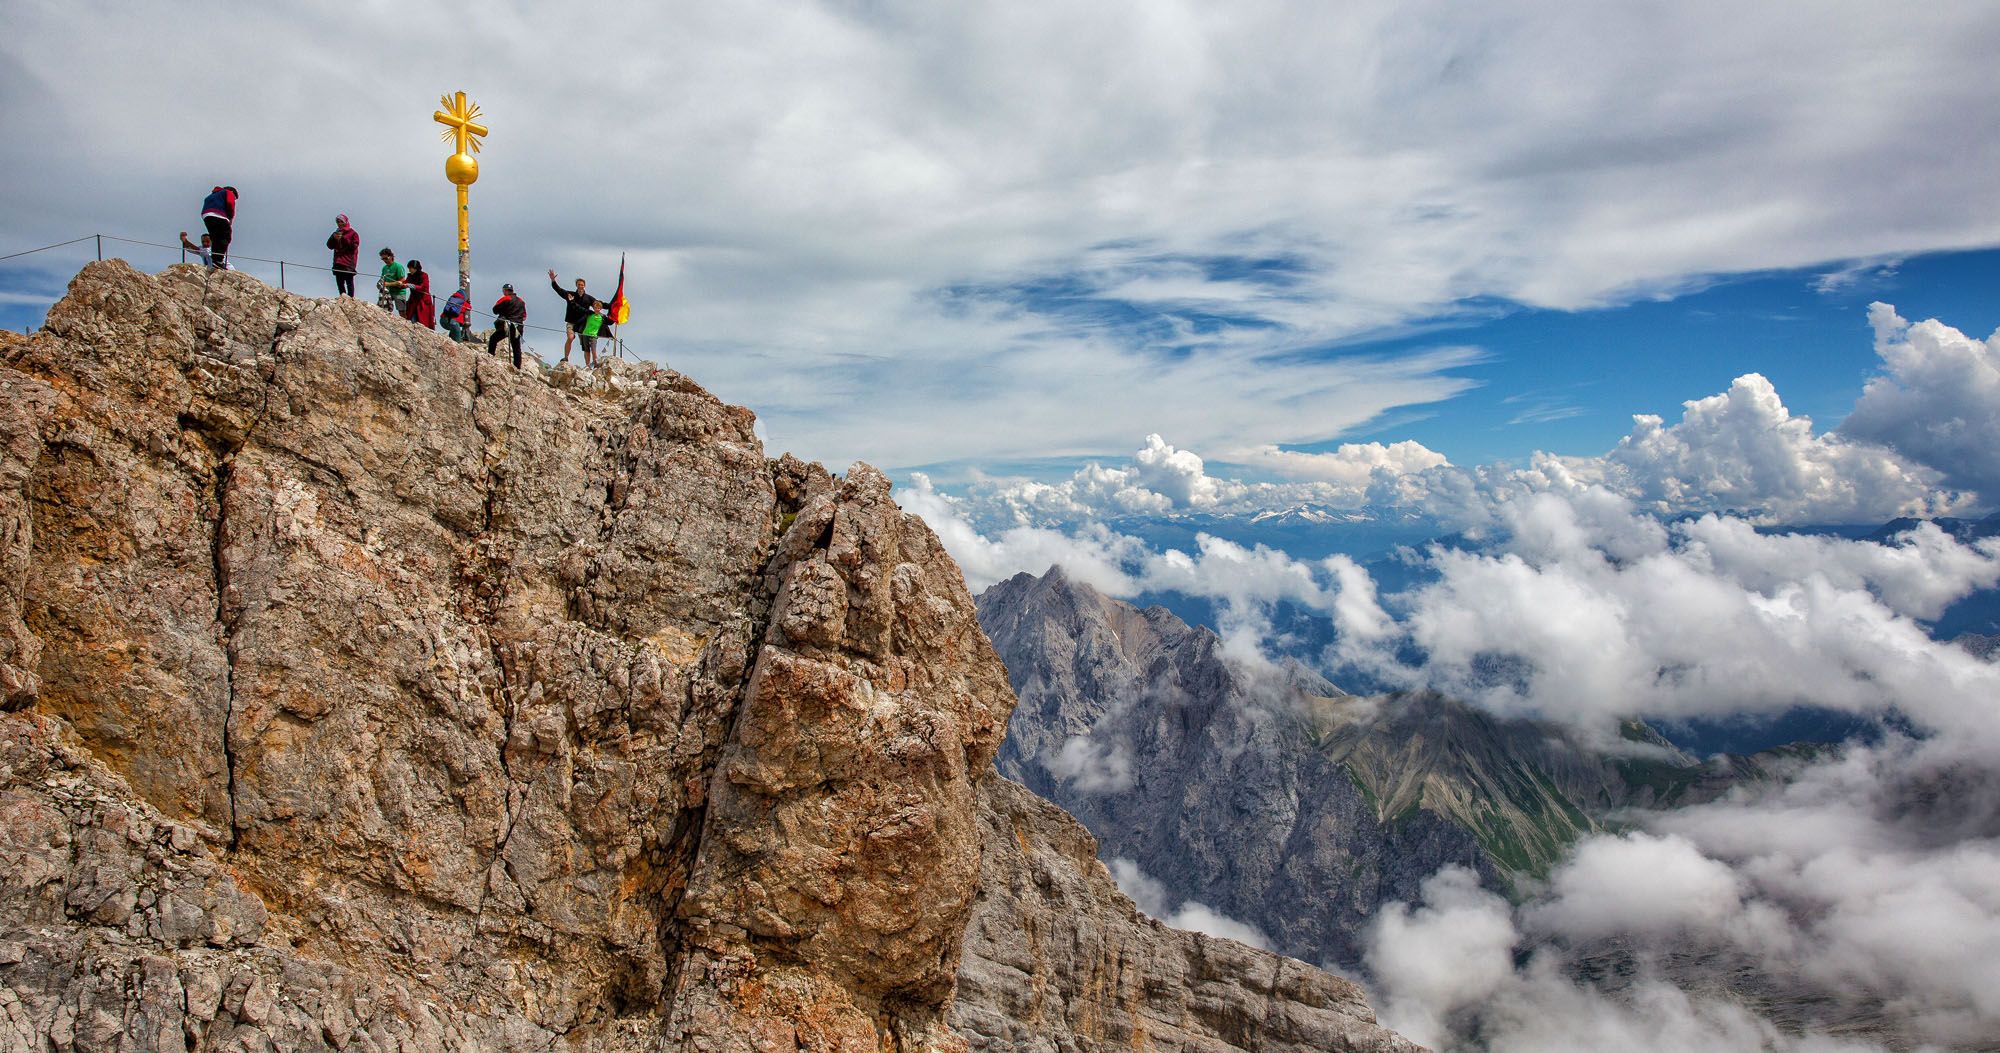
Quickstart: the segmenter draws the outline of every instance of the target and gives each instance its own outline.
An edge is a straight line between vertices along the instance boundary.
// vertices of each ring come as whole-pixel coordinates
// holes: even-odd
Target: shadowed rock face
[[[681,375],[622,366],[539,378],[350,299],[318,301],[273,291],[244,276],[178,267],[152,278],[115,261],[86,267],[37,335],[0,334],[0,1050],[961,1050],[949,1015],[990,824],[977,796],[1014,700],[955,566],[923,523],[898,511],[881,474],[859,464],[842,480],[789,457],[766,460],[746,410],[724,405]]]
[[[1415,1053],[1419,1048],[1378,1025],[1357,985],[1301,962],[1226,940],[1169,928],[1138,913],[1097,857],[1097,843],[1074,818],[1013,782],[995,776],[981,783],[981,816],[987,832],[982,890],[966,940],[955,1019],[976,1051],[1036,1053],[1138,1049],[1168,1053],[1220,1053],[1250,1049],[1264,1053]]]

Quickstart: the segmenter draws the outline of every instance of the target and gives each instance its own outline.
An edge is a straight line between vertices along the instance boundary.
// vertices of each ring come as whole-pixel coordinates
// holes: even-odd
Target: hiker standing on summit
[[[492,312],[497,320],[488,341],[488,353],[498,355],[497,347],[503,337],[509,340],[512,348],[514,366],[517,370],[523,365],[521,335],[527,316],[526,303],[516,295],[514,287],[506,283],[503,287],[503,296],[494,304]]]
[[[435,306],[430,289],[430,280],[420,261],[412,260],[408,265],[406,277],[403,283],[403,290],[407,295],[403,315],[406,319],[429,328],[435,329]]]
[[[439,317],[439,321],[454,341],[463,343],[468,339],[469,309],[468,298],[463,290],[454,290],[446,302]]]
[[[594,348],[596,339],[595,332],[584,332],[593,312],[604,306],[602,302],[587,294],[585,281],[582,277],[575,280],[573,292],[560,288],[555,270],[548,271],[552,290],[566,301],[565,318],[566,333],[562,362],[568,363],[571,348],[577,337],[581,336],[586,367],[594,368],[596,361]]]
[[[232,235],[234,210],[238,196],[237,190],[232,186],[215,186],[204,201],[202,219],[211,241],[211,250],[215,266],[220,269],[228,269],[226,258]]]
[[[387,311],[401,315],[406,313],[403,306],[407,301],[409,292],[404,283],[407,273],[406,267],[396,261],[392,248],[384,247],[378,253],[382,266],[376,285],[378,296],[378,306]]]
[[[327,241],[327,247],[333,251],[332,271],[336,282],[337,295],[354,296],[354,283],[357,270],[359,241],[358,233],[350,224],[347,214],[336,215],[336,228]]]

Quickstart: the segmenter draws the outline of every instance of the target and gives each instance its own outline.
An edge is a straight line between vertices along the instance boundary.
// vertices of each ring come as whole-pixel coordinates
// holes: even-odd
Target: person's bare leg
[[[571,348],[576,335],[573,329],[565,327],[565,343],[562,356],[562,363],[566,363],[570,360]]]

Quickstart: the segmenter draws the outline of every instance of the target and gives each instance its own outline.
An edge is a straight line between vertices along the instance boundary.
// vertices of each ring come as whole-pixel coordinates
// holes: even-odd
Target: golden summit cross
[[[481,146],[479,138],[488,134],[488,129],[477,121],[482,115],[476,104],[468,104],[465,92],[458,92],[453,95],[440,96],[440,111],[434,112],[433,120],[448,127],[441,137],[446,141],[455,141],[456,154],[467,154],[479,152]]]
[[[469,186],[478,178],[478,163],[472,155],[481,149],[481,138],[489,133],[487,127],[477,122],[482,115],[478,106],[469,102],[464,91],[440,97],[441,109],[433,113],[434,121],[446,127],[441,138],[455,145],[455,152],[446,161],[446,178],[456,186],[458,210],[458,242],[459,288],[470,299],[469,244]]]

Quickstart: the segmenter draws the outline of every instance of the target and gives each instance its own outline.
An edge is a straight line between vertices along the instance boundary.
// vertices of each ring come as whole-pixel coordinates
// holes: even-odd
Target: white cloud
[[[1931,641],[1913,617],[1936,614],[1948,600],[2000,583],[2000,543],[1960,544],[1926,523],[1890,545],[1833,539],[1763,538],[1741,522],[1711,517],[1665,529],[1615,496],[1596,491],[1572,498],[1542,493],[1500,506],[1511,537],[1495,553],[1437,550],[1429,559],[1439,578],[1398,599],[1400,632],[1384,632],[1389,613],[1361,594],[1331,608],[1343,632],[1337,656],[1394,682],[1440,690],[1501,712],[1563,721],[1610,738],[1619,719],[1774,713],[1805,703],[1869,714],[1903,713],[1927,729],[2000,740],[1976,703],[2000,694],[2000,670],[1957,648]],[[1410,665],[1397,648],[1406,641],[1424,656]]]
[[[1231,460],[1246,466],[1263,469],[1288,478],[1329,483],[1342,487],[1365,491],[1380,472],[1400,475],[1448,465],[1447,457],[1412,439],[1384,445],[1378,442],[1342,444],[1330,453],[1311,453],[1285,450],[1269,444],[1234,455]]]
[[[1951,484],[1981,492],[1990,502],[2000,498],[2000,334],[1981,342],[1933,319],[1912,325],[1900,317],[1890,305],[1875,302],[1869,312],[1876,334],[1876,349],[1888,372],[1870,380],[1852,412],[1840,426],[1840,434],[1889,446],[1905,456],[1938,469]]]
[[[1114,597],[1166,590],[1217,602],[1217,626],[1232,657],[1255,665],[1271,653],[1272,607],[1284,601],[1329,617],[1339,633],[1328,664],[1363,670],[1383,682],[1442,691],[1502,713],[1556,720],[1611,741],[1622,720],[1778,713],[1805,703],[1866,715],[1902,714],[1923,728],[2000,742],[1990,722],[1975,719],[1969,700],[2000,696],[2000,669],[1957,647],[1931,641],[1920,623],[1976,589],[2000,587],[2000,539],[1963,544],[1926,523],[1886,543],[1825,537],[1765,536],[1741,519],[1713,515],[1666,526],[1601,486],[1527,494],[1489,505],[1501,540],[1489,550],[1436,549],[1423,556],[1436,578],[1405,594],[1383,598],[1364,569],[1345,557],[1301,561],[1274,550],[1199,534],[1194,551],[1160,550],[1096,524],[1073,533],[1023,526],[983,535],[965,520],[961,503],[920,480],[901,500],[932,523],[976,589],[1018,572],[1038,573],[1058,563],[1076,578]]]
[[[1903,261],[1899,256],[1851,261],[1844,265],[1816,276],[1812,283],[1813,290],[1824,295],[1833,295],[1847,292],[1861,286],[1879,284],[1895,277]]]
[[[1535,494],[1564,494],[1580,509],[1607,493],[1658,517],[1723,511],[1765,523],[1862,523],[1967,512],[1983,499],[1972,490],[1950,490],[1948,483],[2000,491],[2000,377],[2000,361],[1988,347],[1934,323],[1912,328],[1877,304],[1878,344],[1899,379],[1877,378],[1841,430],[1815,435],[1810,419],[1792,415],[1769,380],[1755,373],[1738,377],[1724,393],[1687,401],[1679,422],[1637,414],[1632,431],[1600,458],[1536,453],[1527,466],[1455,467],[1441,454],[1415,442],[1348,444],[1328,453],[1306,453],[1269,445],[1238,450],[1232,463],[1286,477],[1284,482],[1248,482],[1213,473],[1204,458],[1153,433],[1127,466],[1089,463],[1066,480],[982,479],[968,488],[960,505],[968,521],[987,529],[1026,525],[1062,527],[1104,519],[1197,512],[1244,518],[1305,507],[1413,512],[1475,534],[1504,524],[1504,508]],[[1916,458],[1940,458],[1954,467],[1942,471]]]
[[[1131,596],[1139,589],[1136,581],[1123,568],[1124,563],[1144,557],[1148,550],[1137,539],[1114,534],[1101,526],[1070,534],[1042,527],[1015,526],[988,537],[973,527],[961,513],[958,500],[934,488],[923,473],[915,473],[911,486],[897,490],[896,497],[902,509],[922,517],[956,560],[969,585],[975,592],[1020,572],[1039,573],[1060,564],[1072,577],[1111,596]]]
[[[745,4],[620,12],[620,30],[579,65],[560,10],[509,6],[481,12],[482,64],[471,72],[439,41],[460,27],[455,11],[235,4],[207,20],[101,2],[12,4],[0,57],[9,241],[37,245],[98,228],[170,239],[210,183],[225,178],[244,191],[239,240],[245,253],[316,258],[333,212],[350,212],[365,237],[431,261],[451,259],[449,193],[429,112],[436,92],[463,86],[486,108],[492,129],[474,198],[474,264],[481,289],[557,268],[605,282],[618,251],[630,251],[634,345],[764,413],[776,445],[833,463],[923,464],[958,458],[1090,455],[1156,431],[1194,449],[1322,442],[1391,409],[1464,392],[1464,350],[1419,359],[1317,362],[1294,351],[1450,312],[1474,296],[1567,308],[1671,292],[1707,275],[1992,243],[2000,234],[1990,175],[2000,161],[2000,87],[1977,72],[2000,43],[2000,27],[1978,3],[1846,9],[1835,19],[1709,0],[1655,9],[1518,2],[1419,18],[1395,3],[1208,5],[1170,1],[1100,5]]]
[[[1513,977],[1513,951],[1520,938],[1503,899],[1480,888],[1476,875],[1463,867],[1447,866],[1428,879],[1423,885],[1424,903],[1413,910],[1400,902],[1387,905],[1374,918],[1368,942],[1367,962],[1371,975],[1390,996],[1381,1008],[1385,1020],[1414,1041],[1436,1047],[1445,1034],[1444,1018],[1464,1007],[1487,1000]]]
[[[1287,599],[1312,609],[1331,610],[1338,598],[1331,588],[1335,563],[1304,563],[1263,545],[1245,546],[1206,534],[1198,535],[1195,551],[1156,551],[1140,540],[1094,524],[1068,534],[1050,528],[1015,526],[987,536],[966,521],[961,501],[939,491],[919,472],[911,486],[897,493],[903,509],[922,516],[957,560],[969,586],[976,591],[1020,572],[1040,574],[1054,564],[1062,566],[1071,577],[1111,596],[1128,598],[1142,592],[1168,590],[1217,602],[1217,627],[1229,656],[1255,667],[1268,661],[1265,645],[1271,632],[1269,609]]]
[[[1260,949],[1270,949],[1270,939],[1256,927],[1229,917],[1198,901],[1190,899],[1177,903],[1163,883],[1149,875],[1133,860],[1117,856],[1108,863],[1109,869],[1121,889],[1140,911],[1170,927],[1198,932],[1214,937],[1230,939]]]
[[[1728,866],[1706,857],[1687,838],[1637,833],[1622,837],[1595,838],[1581,844],[1553,877],[1547,902],[1536,905],[1530,914],[1535,926],[1587,938],[1634,932],[1651,936],[1672,936],[1687,931],[1712,932],[1742,912],[1742,885]]]
[[[1179,450],[1168,444],[1157,433],[1146,437],[1146,446],[1135,454],[1136,481],[1139,486],[1168,498],[1176,508],[1210,509],[1225,497],[1241,490],[1240,484],[1231,484],[1209,477],[1205,472],[1203,460],[1191,451]]]
[[[1791,415],[1766,377],[1752,373],[1737,378],[1726,393],[1687,402],[1682,422],[1670,427],[1651,414],[1634,416],[1634,430],[1603,458],[1608,483],[1654,512],[1742,510],[1772,521],[1866,522],[1907,514],[1937,514],[1954,509],[1955,500],[1937,496],[1941,474],[1872,443],[1854,441],[1839,434],[1813,436],[1810,419]]]
[[[1068,738],[1049,764],[1050,772],[1058,779],[1085,793],[1115,793],[1131,788],[1134,782],[1130,755],[1122,742],[1096,743],[1083,736]]]
[[[1822,1049],[1879,1048],[1817,1032],[1787,1033],[1755,1013],[1759,1004],[1813,1005],[1831,1021],[1869,1020],[1866,1035],[1903,1049],[1920,1042],[1947,1048],[1983,1048],[2000,1039],[2000,996],[1989,981],[2000,947],[2000,850],[1989,827],[2000,779],[1989,752],[1946,741],[1891,740],[1810,766],[1789,783],[1744,791],[1702,807],[1635,817],[1658,831],[1589,838],[1553,873],[1547,890],[1515,910],[1452,867],[1426,882],[1423,905],[1386,907],[1371,932],[1369,956],[1386,1022],[1440,1048],[1458,1048],[1476,1035],[1481,1048]],[[1608,952],[1629,956],[1638,972],[1632,984],[1578,982],[1577,966]],[[1671,983],[1686,977],[1686,962],[1701,963],[1714,995],[1691,995]],[[1524,964],[1507,952],[1523,944],[1536,949]],[[1950,779],[1951,797],[1936,796],[1939,778]]]

